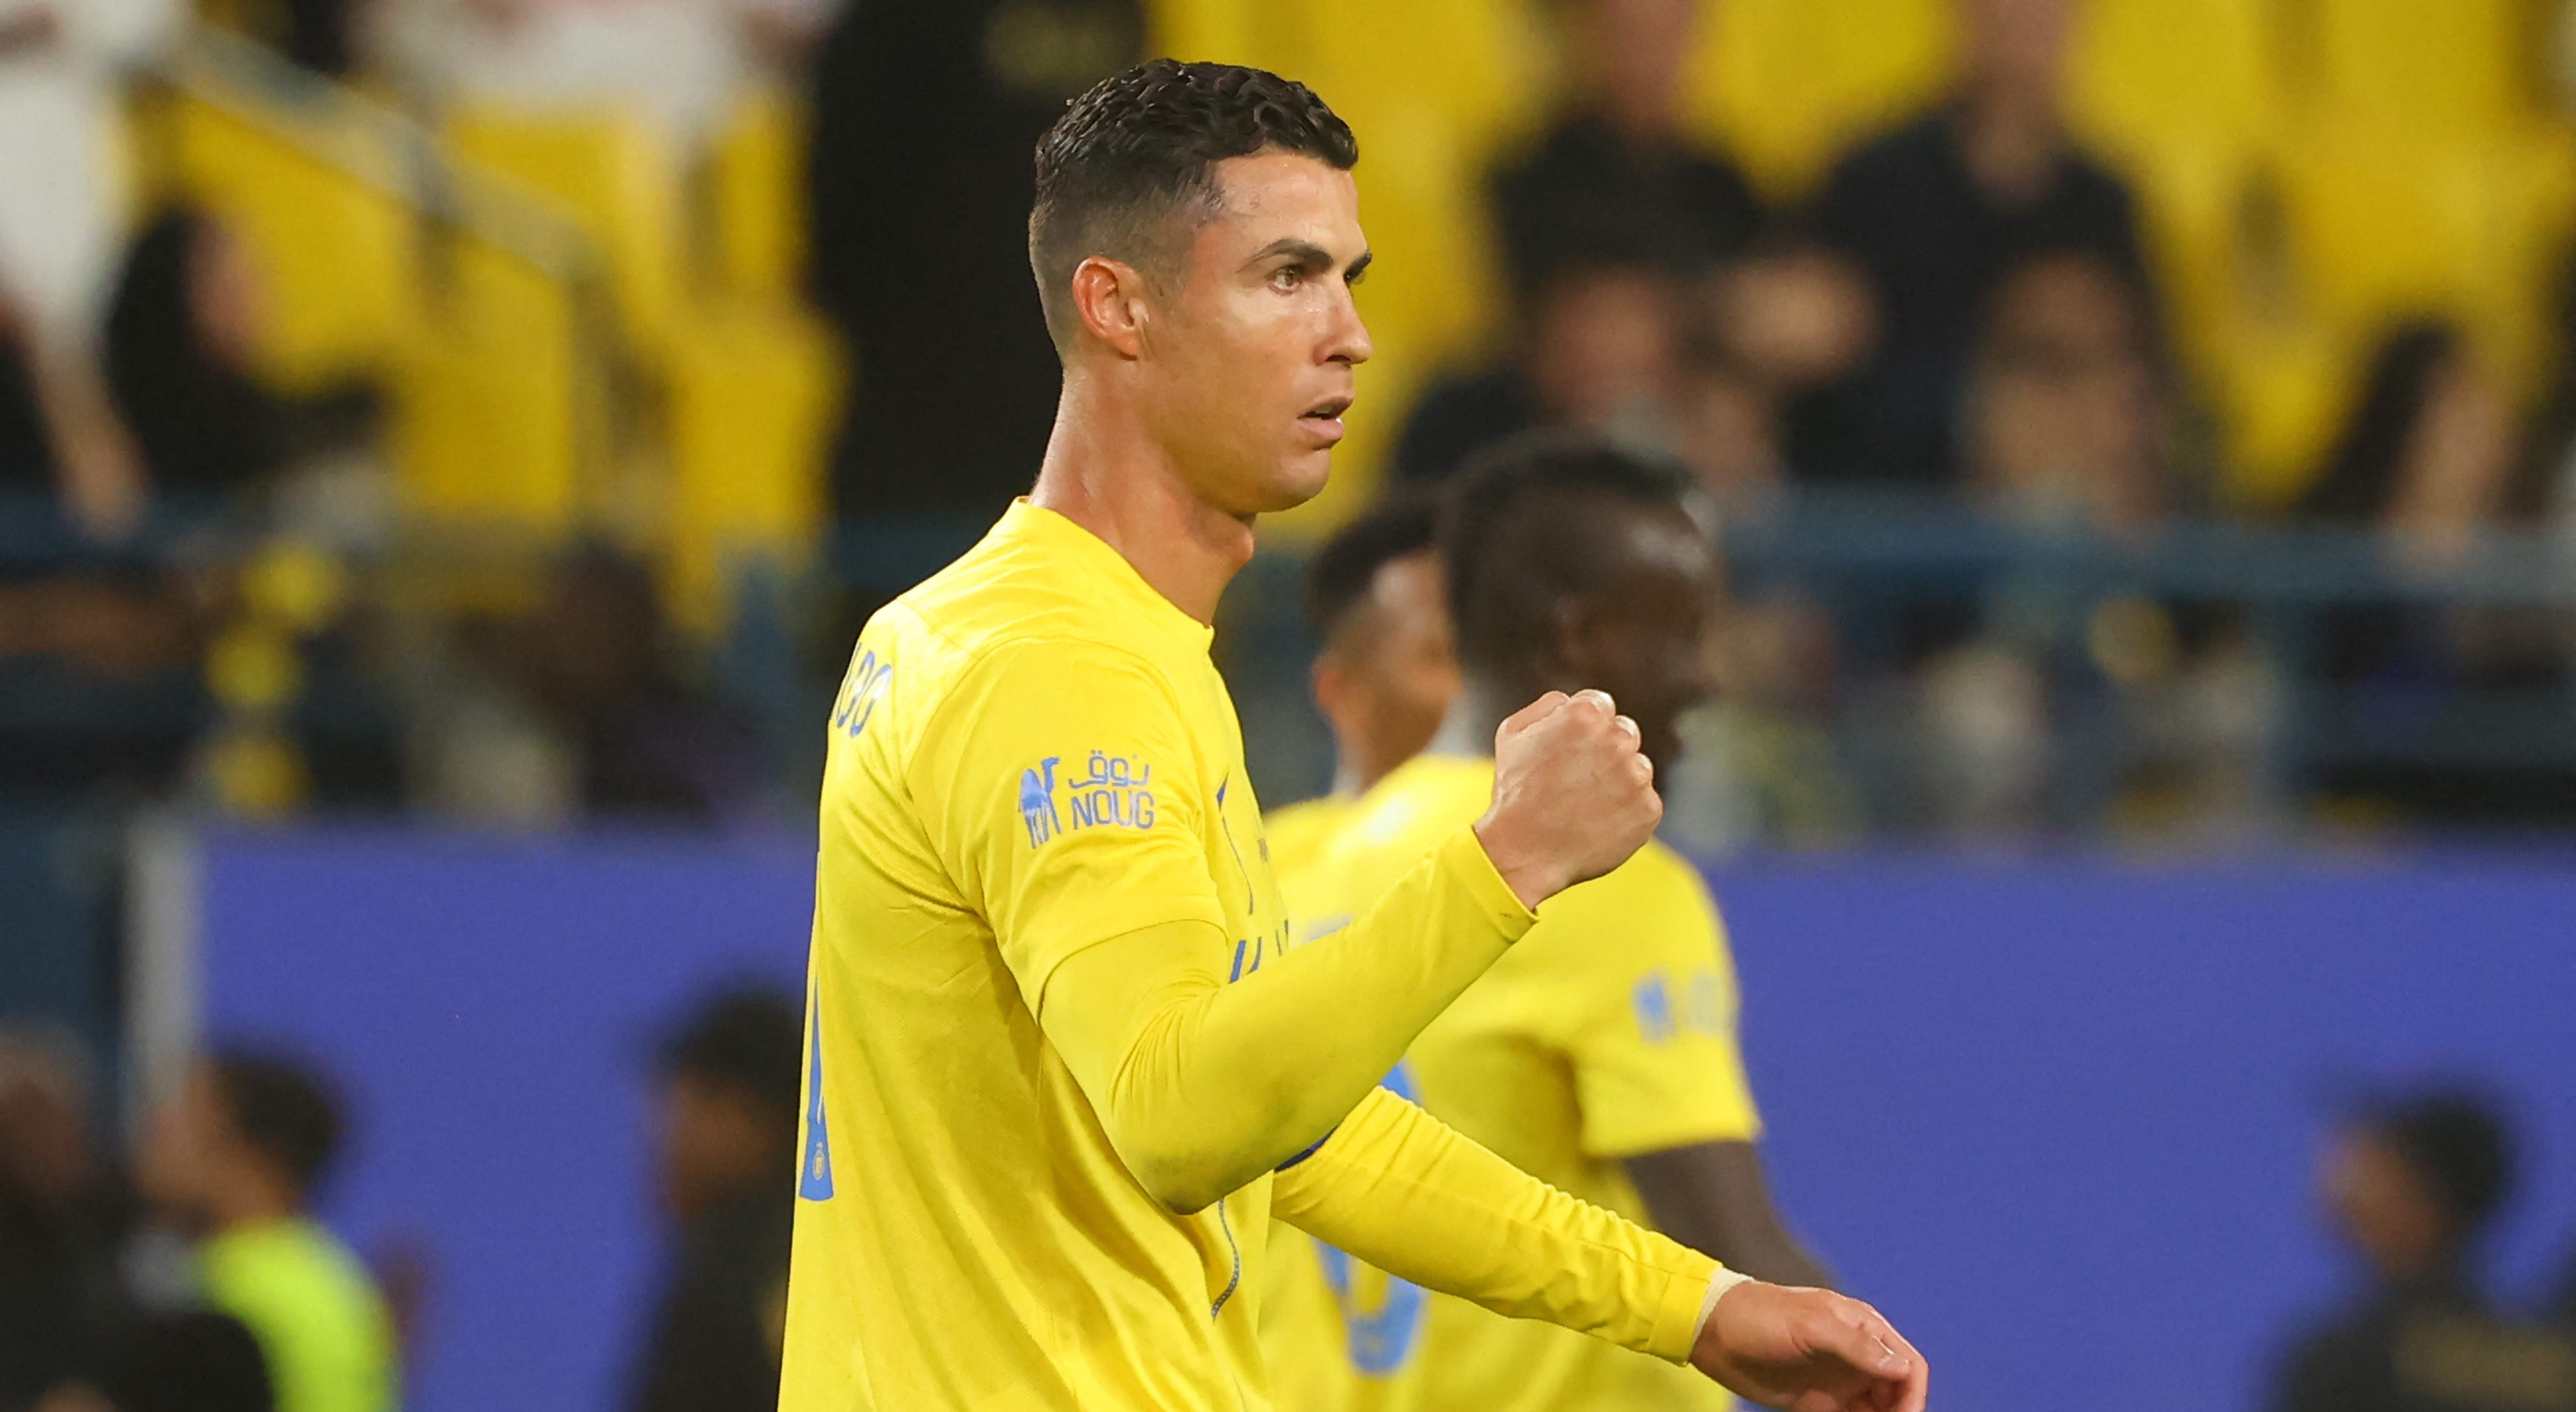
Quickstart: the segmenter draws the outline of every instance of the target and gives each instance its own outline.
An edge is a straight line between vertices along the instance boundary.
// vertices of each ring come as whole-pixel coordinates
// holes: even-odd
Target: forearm
[[[1796,1287],[1834,1287],[1831,1275],[1786,1227],[1771,1199],[1758,1151],[1750,1141],[1717,1141],[1640,1154],[1626,1160],[1627,1171],[1657,1229],[1692,1248],[1709,1253],[1734,1269],[1769,1282]]]
[[[1360,1259],[1416,1284],[1453,1294],[1505,1315],[1545,1320],[1675,1362],[1689,1358],[1718,1262],[1532,1178],[1389,1092],[1370,1094],[1314,1154],[1281,1173],[1273,1191],[1273,1214]]]
[[[1495,871],[1472,833],[1462,829],[1353,925],[1329,937],[1263,961],[1247,974],[1233,977],[1231,949],[1203,923],[1151,929],[1089,947],[1060,966],[1041,1004],[1040,1023],[1085,1090],[1120,1156],[1148,1189],[1174,1209],[1196,1210],[1287,1161],[1328,1133],[1390,1071],[1419,1032],[1535,920]]]

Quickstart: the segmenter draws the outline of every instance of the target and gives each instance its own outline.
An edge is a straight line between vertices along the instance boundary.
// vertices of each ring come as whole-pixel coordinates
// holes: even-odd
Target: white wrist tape
[[[1712,1277],[1702,1302],[1694,1337],[1694,1347],[1713,1315],[1719,1299],[1728,1291],[1739,1285],[1750,1281],[1750,1276],[1721,1267]]]

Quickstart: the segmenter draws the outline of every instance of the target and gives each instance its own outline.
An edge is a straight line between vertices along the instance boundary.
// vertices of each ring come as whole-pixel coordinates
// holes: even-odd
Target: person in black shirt
[[[2151,287],[2143,262],[2132,195],[2121,179],[2077,149],[2063,127],[2059,106],[2067,0],[1962,0],[1965,37],[1962,80],[1951,95],[1929,112],[1859,147],[1838,164],[1810,214],[1811,235],[1849,261],[1875,301],[1876,345],[1852,373],[1801,398],[1791,417],[1792,464],[1823,479],[1889,482],[1936,491],[1954,487],[1958,473],[1953,422],[1981,312],[2002,272],[2040,251],[2078,251],[2107,261],[2144,289]]]
[[[1027,245],[1036,142],[1074,96],[1141,57],[1143,17],[1137,0],[853,0],[819,50],[808,188],[814,301],[854,348],[857,369],[834,461],[840,512],[953,512],[989,518],[1030,486],[1053,424],[1062,374],[1029,277]]]
[[[1578,84],[1569,110],[1526,157],[1496,173],[1492,197],[1507,267],[1516,290],[1533,291],[1570,264],[1644,264],[1689,278],[1744,253],[1764,224],[1764,212],[1738,170],[1722,156],[1694,144],[1685,130],[1680,98],[1698,0],[1570,0],[1564,6]]]
[[[2478,1241],[2510,1190],[2511,1152],[2503,1121],[2482,1100],[2458,1092],[2380,1100],[2346,1124],[2330,1149],[2322,1174],[2322,1193],[2337,1234],[2367,1272],[2368,1284],[2342,1311],[2295,1341],[2279,1366],[2271,1405],[2275,1412],[2475,1412],[2512,1407],[2532,1412],[2576,1405],[2576,1388],[2536,1398],[2533,1390],[2550,1386],[2549,1371],[2575,1356],[2560,1338],[2497,1318],[2476,1286],[2474,1261]]]
[[[680,1226],[674,1265],[657,1307],[628,1404],[637,1412],[732,1412],[777,1406],[792,1226],[802,1035],[800,1009],[787,997],[764,987],[749,987],[719,995],[699,1007],[663,1046],[658,1097],[661,1201]]]

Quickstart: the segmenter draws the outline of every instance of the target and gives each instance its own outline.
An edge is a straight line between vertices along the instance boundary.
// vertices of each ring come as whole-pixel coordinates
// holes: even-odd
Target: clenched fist
[[[1749,1401],[1788,1412],[1923,1412],[1928,1390],[1928,1368],[1922,1356],[1871,1306],[1828,1290],[1786,1287],[1748,1280],[1723,1293],[1703,1328],[1690,1360],[1693,1366]]]
[[[1570,696],[1553,690],[1505,720],[1496,732],[1494,801],[1475,829],[1498,872],[1524,904],[1531,907],[1574,884],[1604,874],[1626,860],[1650,838],[1661,817],[1662,804],[1653,787],[1653,766],[1641,751],[1638,725],[1618,713],[1608,694],[1587,689]]]

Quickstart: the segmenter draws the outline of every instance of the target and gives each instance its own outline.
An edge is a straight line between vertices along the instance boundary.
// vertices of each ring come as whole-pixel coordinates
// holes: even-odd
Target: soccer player
[[[1311,922],[1290,883],[1360,795],[1429,742],[1457,693],[1458,679],[1439,562],[1432,545],[1437,503],[1430,494],[1400,492],[1344,527],[1325,543],[1310,564],[1306,581],[1306,616],[1321,645],[1312,673],[1312,694],[1336,741],[1336,773],[1330,794],[1274,810],[1265,817],[1271,860],[1301,931]]]
[[[1753,1397],[1810,1412],[1922,1408],[1924,1362],[1873,1310],[1827,1292],[1770,1286],[1536,1182],[1377,1086],[1421,1028],[1530,927],[1536,905],[1633,854],[1659,815],[1635,729],[1598,692],[1540,697],[1502,725],[1493,802],[1336,937],[1292,951],[1226,691],[1206,652],[1220,590],[1253,550],[1253,520],[1318,492],[1369,345],[1349,288],[1368,258],[1356,211],[1351,132],[1305,88],[1251,69],[1157,61],[1105,81],[1075,102],[1039,147],[1031,259],[1066,374],[1053,437],[1032,493],[961,559],[875,616],[862,634],[830,723],[809,983],[805,1102],[781,1406],[791,1412],[937,1408],[1199,1412],[1270,1407],[1254,1319],[1270,1213],[1411,1281],[1697,1367]]]
[[[1721,925],[1703,880],[1679,854],[1653,842],[1615,869],[1554,898],[1541,921],[1420,1035],[1390,1084],[1520,1168],[1588,1202],[1653,1225],[1751,1275],[1796,1286],[1822,1285],[1826,1278],[1772,1211],[1754,1143],[1759,1127],[1736,1042],[1736,987]],[[1458,705],[1432,751],[1395,769],[1353,808],[1301,888],[1327,916],[1360,911],[1426,850],[1480,813],[1496,778],[1486,747],[1500,704],[1574,682],[1599,682],[1639,724],[1643,750],[1662,768],[1679,752],[1675,717],[1708,694],[1701,646],[1717,583],[1713,551],[1685,508],[1686,474],[1592,440],[1540,435],[1507,443],[1470,462],[1453,487],[1439,538],[1465,679]],[[1710,1383],[1542,1324],[1499,1319],[1462,1301],[1424,1293],[1290,1232],[1265,1314],[1265,1348],[1283,1386],[1293,1379],[1316,1412],[1518,1412],[1717,1408],[1725,1396]]]

